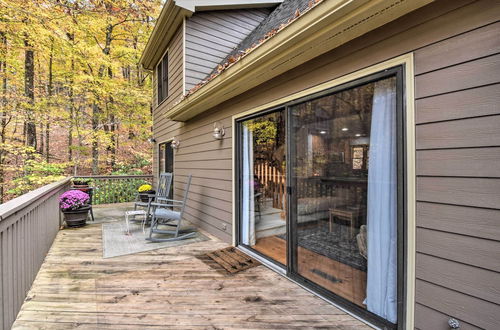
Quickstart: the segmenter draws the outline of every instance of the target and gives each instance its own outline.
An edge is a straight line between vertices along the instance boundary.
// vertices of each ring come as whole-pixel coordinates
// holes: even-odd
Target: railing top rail
[[[102,179],[121,179],[136,178],[140,179],[141,178],[151,178],[154,176],[151,174],[149,175],[95,175],[83,176],[77,175],[73,177],[83,178]]]
[[[71,177],[68,177],[61,180],[44,186],[29,192],[0,205],[0,222],[18,211],[56,190],[70,181]]]

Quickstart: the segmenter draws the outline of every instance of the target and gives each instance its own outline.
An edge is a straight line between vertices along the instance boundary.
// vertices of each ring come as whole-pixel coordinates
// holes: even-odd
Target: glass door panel
[[[286,131],[284,111],[281,110],[239,122],[240,156],[239,174],[240,178],[240,242],[279,263],[286,265],[287,230],[286,201]]]
[[[397,196],[396,125],[396,77],[390,77],[301,103],[290,107],[290,149],[291,182],[294,188],[290,203],[292,219],[294,250],[294,273],[335,294],[392,322],[396,323],[396,240],[397,218],[396,214]]]

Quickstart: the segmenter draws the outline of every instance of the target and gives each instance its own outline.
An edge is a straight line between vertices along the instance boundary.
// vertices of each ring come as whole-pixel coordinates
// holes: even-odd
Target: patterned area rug
[[[299,228],[298,233],[298,245],[316,253],[363,271],[367,271],[367,261],[360,255],[355,238],[349,238],[348,226],[337,226],[334,231],[329,232],[328,223],[326,222],[320,222],[319,224],[306,228]],[[278,237],[285,239],[284,234]],[[340,227],[340,230],[336,229]]]
[[[144,239],[149,236],[149,231],[146,227],[146,233],[144,233],[140,224],[132,223],[130,225],[130,236],[126,232],[126,227],[125,222],[121,221],[119,222],[103,223],[102,228],[103,258],[108,258],[148,251],[176,246],[185,245],[208,240],[210,239],[199,232],[196,233],[196,236],[182,240],[167,242],[149,242]],[[196,231],[194,227],[183,227],[182,230],[189,230]],[[165,235],[165,239],[169,237],[169,235]],[[157,233],[154,237],[159,237]]]

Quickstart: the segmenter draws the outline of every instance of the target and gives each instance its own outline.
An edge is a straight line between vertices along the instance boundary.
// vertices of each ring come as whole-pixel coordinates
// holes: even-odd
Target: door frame
[[[233,226],[232,241],[234,246],[238,246],[239,234],[239,216],[238,211],[239,181],[237,168],[240,151],[237,127],[237,122],[244,118],[269,110],[284,107],[288,104],[315,94],[327,91],[385,70],[400,66],[403,68],[402,76],[403,86],[402,104],[403,110],[403,130],[405,134],[405,143],[403,147],[404,153],[398,150],[406,172],[402,174],[404,180],[403,201],[398,199],[398,203],[403,202],[402,207],[398,205],[398,214],[402,208],[405,213],[405,225],[401,232],[398,228],[398,242],[401,238],[404,242],[404,253],[403,276],[398,278],[403,283],[398,283],[398,294],[402,294],[404,298],[402,309],[402,315],[398,315],[398,328],[414,328],[415,290],[415,257],[416,253],[415,240],[416,226],[415,222],[416,196],[416,184],[415,159],[416,155],[415,140],[414,77],[414,62],[413,53],[408,53],[320,84],[275,100],[232,116],[232,136],[238,138],[232,138],[233,161],[232,166],[232,177],[233,197],[232,204]],[[342,302],[332,301],[324,292],[314,292],[348,313],[376,327],[383,326],[374,320],[346,309]],[[287,276],[298,283],[302,284],[291,276]],[[288,245],[292,243],[289,236]],[[372,321],[379,325],[371,324]]]
[[[158,172],[157,174],[159,179],[160,169],[160,149],[162,144],[166,144],[170,142],[170,143],[176,138],[172,137],[159,142],[158,143],[158,159],[157,157],[158,163]],[[175,151],[176,150],[172,149],[172,174],[171,191],[172,195],[171,198],[174,199],[174,182],[175,162]]]

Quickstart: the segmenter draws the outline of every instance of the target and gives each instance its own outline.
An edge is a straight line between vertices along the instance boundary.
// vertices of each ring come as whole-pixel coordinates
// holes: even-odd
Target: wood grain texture
[[[450,315],[445,314],[418,303],[415,306],[415,328],[423,330],[429,329],[444,330],[449,330],[448,320],[450,319]],[[460,330],[480,330],[481,328],[475,326],[460,319]]]
[[[463,320],[477,327],[487,329],[496,329],[500,321],[500,306],[451,290],[420,280],[416,280],[416,297],[420,304],[427,306],[434,309],[439,310],[451,317]]]
[[[474,118],[457,120],[450,122],[441,122],[419,125],[416,128],[416,143],[417,149],[446,148],[483,147],[490,147],[500,146],[500,115],[496,116],[491,116]]]
[[[467,90],[450,93],[417,100],[416,101],[416,123],[421,124],[431,122],[474,117],[500,114],[500,83],[494,85],[484,86]]]
[[[241,41],[257,27],[267,15],[269,11],[268,9],[246,9],[244,10],[230,10],[214,12],[198,12],[186,20],[186,30],[185,34],[186,46],[186,57],[185,61],[186,79],[186,91],[188,91],[208,76]]]
[[[418,202],[416,210],[417,214],[417,226],[419,227],[465,235],[474,236],[480,238],[500,241],[500,211],[496,210],[452,205],[439,204],[424,202]]]
[[[441,42],[433,44],[418,50],[415,54],[415,73],[416,75],[473,60],[478,58],[500,53],[500,23],[497,22],[450,38]]]
[[[301,329],[312,324],[319,327],[335,327],[339,329],[369,329],[369,327],[263,266],[250,269],[235,275],[229,275],[219,266],[202,255],[213,250],[224,248],[227,244],[206,233],[210,240],[192,244],[106,259],[102,259],[101,224],[93,224],[84,228],[60,231],[21,309],[13,329],[70,329],[76,327],[84,329],[132,329],[147,328],[196,329],[219,328],[262,329]]]
[[[498,252],[500,248],[500,242],[496,241],[483,240],[478,238],[442,232],[420,228],[417,228],[417,252],[423,253],[458,262],[473,266],[481,267],[485,269],[500,272],[500,256]]]
[[[478,207],[500,209],[500,179],[457,178],[429,177],[417,177],[417,201],[421,201]]]
[[[495,304],[500,305],[500,274],[496,272],[491,271],[480,268],[458,263],[428,255],[418,254],[416,260],[416,267],[418,278],[444,287],[453,290],[458,291],[471,296],[488,301]]]
[[[415,96],[417,99],[445,93],[453,92],[459,90],[477,87],[500,82],[500,77],[497,72],[500,72],[500,54],[479,59],[434,71],[420,75],[415,77]]]
[[[493,148],[448,149],[436,150],[421,150],[417,152],[416,165],[417,175],[432,176],[459,176],[470,177],[500,177],[500,146]]]

